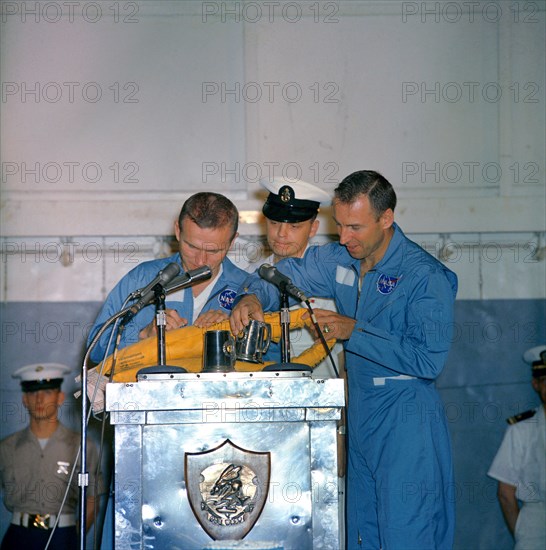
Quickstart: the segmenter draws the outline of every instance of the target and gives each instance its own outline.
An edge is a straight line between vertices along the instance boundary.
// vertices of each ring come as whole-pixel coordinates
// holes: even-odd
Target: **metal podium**
[[[267,548],[287,550],[341,549],[337,464],[337,424],[345,402],[343,381],[339,379],[319,379],[302,372],[218,373],[140,375],[137,383],[108,383],[106,390],[106,408],[115,427],[115,549],[201,550],[211,548]]]

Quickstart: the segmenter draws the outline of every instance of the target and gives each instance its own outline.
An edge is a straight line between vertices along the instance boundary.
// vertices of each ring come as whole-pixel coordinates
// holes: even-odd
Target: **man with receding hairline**
[[[333,213],[340,242],[311,248],[302,259],[284,259],[277,264],[278,269],[307,295],[334,299],[339,313],[320,311],[316,315],[328,337],[344,341],[348,391],[347,546],[349,550],[432,550],[452,548],[454,533],[454,501],[449,492],[454,483],[450,440],[443,406],[433,383],[444,367],[451,342],[457,279],[453,273],[406,236],[394,221],[396,195],[391,184],[377,172],[363,170],[347,176],[334,191]],[[251,276],[245,283],[229,320],[234,334],[248,324],[250,318],[261,320],[264,312],[278,309],[278,292],[257,276]]]
[[[178,252],[167,258],[157,259],[141,263],[122,278],[109,294],[90,332],[88,344],[106,321],[122,309],[123,302],[131,293],[146,286],[164,268],[171,263],[178,263],[183,271],[190,271],[206,265],[211,269],[212,275],[210,279],[185,289],[170,293],[166,297],[166,331],[189,325],[205,327],[227,319],[237,289],[247,275],[226,257],[237,234],[239,213],[232,201],[220,194],[209,192],[201,192],[193,195],[185,201],[173,229],[178,243]],[[142,309],[125,327],[120,342],[120,349],[154,335],[156,331],[154,303]],[[91,354],[91,359],[97,363],[102,361],[111,330],[106,330]]]

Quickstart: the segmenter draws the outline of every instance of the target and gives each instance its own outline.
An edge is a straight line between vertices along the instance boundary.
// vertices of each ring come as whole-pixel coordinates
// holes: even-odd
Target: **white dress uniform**
[[[489,476],[501,482],[516,487],[516,498],[522,503],[517,519],[514,532],[515,550],[546,550],[546,403],[535,409],[508,419],[509,425],[498,451],[488,472]],[[523,359],[532,365],[534,377],[543,377],[546,373],[543,355],[546,353],[546,347],[540,346],[527,350]]]
[[[546,546],[546,419],[544,407],[540,405],[533,416],[508,427],[501,445],[489,470],[488,475],[499,481],[516,487],[516,498],[522,502],[515,529],[516,550],[544,550]]]

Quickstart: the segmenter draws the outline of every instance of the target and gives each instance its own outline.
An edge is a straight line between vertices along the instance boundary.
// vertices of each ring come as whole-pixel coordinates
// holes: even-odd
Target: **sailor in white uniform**
[[[535,409],[526,411],[508,419],[509,426],[499,449],[487,474],[498,481],[498,499],[507,525],[515,540],[515,550],[544,550],[546,546],[546,364],[546,344],[526,350],[524,360],[532,365],[532,384],[541,401],[541,405]]]

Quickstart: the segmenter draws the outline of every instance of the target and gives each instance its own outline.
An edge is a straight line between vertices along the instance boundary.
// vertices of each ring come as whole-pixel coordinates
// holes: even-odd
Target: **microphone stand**
[[[153,366],[144,367],[137,372],[137,380],[139,380],[139,375],[175,373],[187,373],[186,369],[179,366],[168,366],[166,363],[166,318],[165,295],[171,292],[175,292],[190,287],[197,283],[211,278],[212,273],[210,267],[206,266],[202,267],[177,277],[164,287],[159,283],[153,289],[155,298],[157,339],[157,348],[158,364]]]
[[[291,354],[290,349],[290,318],[288,292],[286,290],[286,284],[282,284],[280,287],[280,313],[281,335],[281,363],[286,364],[290,363]]]
[[[115,322],[119,319],[123,325],[130,320],[139,311],[135,311],[132,305],[124,308],[108,319],[98,331],[91,342],[86,352],[82,366],[81,385],[82,404],[81,409],[81,452],[80,471],[78,475],[78,485],[80,488],[80,503],[79,526],[80,550],[85,550],[86,534],[87,489],[89,482],[89,474],[87,471],[87,419],[88,415],[87,396],[87,374],[90,357],[92,351],[106,330]],[[164,291],[160,282],[154,288],[155,293],[160,286],[164,298]]]
[[[159,284],[154,287],[156,314],[157,342],[158,366],[166,366],[166,340],[165,335],[166,319],[165,296],[165,289]]]
[[[87,418],[88,414],[87,399],[87,374],[90,357],[91,352],[101,337],[110,325],[119,319],[126,317],[132,308],[128,307],[123,309],[107,320],[94,337],[84,357],[81,379],[82,394],[81,419],[81,450],[80,471],[78,475],[78,485],[80,488],[80,511],[79,526],[80,550],[85,550],[86,534],[87,487],[89,483],[89,475],[87,471]]]
[[[106,330],[119,319],[123,325],[141,310],[131,305],[122,309],[107,320],[98,331],[92,340],[85,354],[82,367],[81,384],[82,405],[81,410],[81,454],[80,471],[78,475],[78,485],[80,489],[80,519],[79,523],[80,537],[80,550],[85,550],[86,526],[86,495],[89,482],[89,475],[87,471],[87,418],[88,414],[87,397],[87,373],[90,360],[90,354]],[[166,290],[160,282],[153,287],[157,309],[158,349],[159,364],[164,367],[166,354],[165,349],[165,327],[166,323],[165,304],[165,292],[177,291],[192,286],[196,283],[211,278],[211,269],[207,266],[203,266],[192,274],[188,272],[182,277],[175,279],[176,283]],[[178,372],[186,372],[182,367],[176,367]]]
[[[178,373],[183,373],[188,372],[182,367],[175,367],[167,366],[166,361],[166,313],[165,298],[167,290],[160,282],[152,288],[154,295],[155,311],[157,342],[157,365],[144,367],[137,372],[137,381],[140,374],[153,374]],[[177,289],[184,288],[192,284],[192,277],[186,279],[183,283],[177,284]]]
[[[321,329],[309,300],[306,300],[305,302],[309,312],[311,320],[325,350],[329,358],[335,374],[336,378],[340,378],[339,373],[332,355],[331,350],[328,345],[325,339],[322,329]]]
[[[289,299],[289,294],[286,289],[287,283],[283,282],[279,284],[280,294],[280,311],[281,337],[281,362],[267,366],[262,370],[267,371],[304,371],[311,372],[312,368],[307,365],[291,362],[290,351],[290,322]]]

